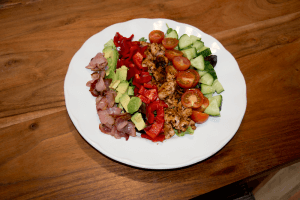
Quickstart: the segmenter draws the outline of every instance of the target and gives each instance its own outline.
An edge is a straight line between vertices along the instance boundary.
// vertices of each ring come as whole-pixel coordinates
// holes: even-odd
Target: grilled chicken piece
[[[169,81],[175,80],[175,78],[178,72],[172,65],[169,65],[165,68],[166,72],[166,80]]]
[[[175,133],[175,132],[171,125],[166,123],[164,125],[164,131],[165,139],[168,139],[172,137]]]
[[[152,72],[156,71],[156,67],[155,64],[150,60],[146,59],[142,61],[142,67],[148,67],[148,72],[150,73],[154,73]]]
[[[162,100],[169,96],[175,92],[176,82],[177,81],[169,81],[164,83],[163,83],[161,87],[159,88],[158,93],[158,97]]]
[[[152,74],[154,78],[157,82],[164,83],[165,79],[165,75],[164,70],[161,66],[155,69],[157,70],[153,71],[152,70]]]
[[[165,49],[162,44],[152,43],[151,42],[150,47],[151,53],[155,56],[161,55],[165,55]]]

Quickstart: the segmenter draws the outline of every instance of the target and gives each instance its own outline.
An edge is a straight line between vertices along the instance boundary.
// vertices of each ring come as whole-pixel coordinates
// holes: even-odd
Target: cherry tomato
[[[193,69],[190,69],[186,70],[194,74],[195,75],[195,79],[192,86],[191,85],[192,89],[194,87],[199,83],[200,77],[199,73],[195,70]]]
[[[177,57],[174,57],[172,61],[173,63],[173,65],[177,70],[182,71],[183,71],[189,68],[191,64],[188,58],[181,56]]]
[[[190,108],[188,107],[195,108],[199,108],[203,103],[203,95],[200,90],[198,92],[198,89],[190,89],[192,90],[188,90],[182,95],[181,99],[181,103],[183,104],[183,106]]]
[[[183,52],[182,52],[178,50],[172,49],[174,50],[167,50],[165,51],[165,55],[169,60],[173,60],[174,57],[179,56],[183,56]]]
[[[164,33],[162,31],[158,30],[155,30],[151,31],[149,35],[149,39],[151,43],[161,43],[164,38]]]
[[[194,110],[201,112],[205,112],[203,111],[209,106],[209,102],[208,98],[204,96],[204,99],[203,104],[198,108]]]
[[[191,87],[193,84],[195,79],[195,75],[193,73],[185,71],[181,71],[177,73],[176,81],[179,86],[183,88],[191,88]]]
[[[162,43],[166,50],[167,49],[173,49],[178,45],[179,41],[178,39],[174,38],[164,38],[162,41]]]
[[[199,124],[206,122],[208,120],[209,116],[208,114],[193,110],[192,112],[191,119],[196,123],[201,123]]]

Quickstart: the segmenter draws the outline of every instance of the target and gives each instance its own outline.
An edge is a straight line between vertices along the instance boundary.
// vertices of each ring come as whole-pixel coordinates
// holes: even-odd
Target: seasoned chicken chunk
[[[165,139],[168,139],[172,137],[175,133],[175,132],[171,125],[166,123],[164,125],[164,131]]]
[[[162,44],[152,43],[151,42],[150,47],[151,52],[154,56],[163,55],[165,54],[165,49]]]
[[[162,100],[164,99],[175,92],[176,82],[177,81],[169,81],[164,83],[163,83],[161,87],[159,88],[158,93],[158,97]]]

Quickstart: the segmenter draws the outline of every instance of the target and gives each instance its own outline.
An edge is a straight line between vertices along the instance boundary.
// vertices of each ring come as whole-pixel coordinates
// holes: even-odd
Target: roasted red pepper
[[[156,120],[151,126],[150,130],[145,130],[146,134],[152,138],[154,139],[161,131],[164,125],[164,121]]]
[[[142,95],[138,95],[138,96],[142,101],[143,102],[147,104],[151,103],[150,102],[150,100],[144,96]]]
[[[136,52],[133,56],[133,61],[140,69],[144,68],[142,66],[142,62],[144,57],[143,56],[140,52]]]
[[[155,120],[158,120],[163,121],[164,119],[164,108],[167,108],[168,106],[167,104],[160,100],[156,101],[155,101],[147,106],[146,111],[147,118],[149,123],[150,124],[154,123]],[[154,111],[156,111],[156,118],[154,115]]]
[[[152,138],[146,134],[141,134],[141,137],[144,138],[148,139],[154,142],[163,142],[164,138],[165,140],[165,135],[164,134],[160,134],[158,135],[154,138]]]

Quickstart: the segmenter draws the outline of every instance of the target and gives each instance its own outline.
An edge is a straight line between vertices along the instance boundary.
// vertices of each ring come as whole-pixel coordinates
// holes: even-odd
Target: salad
[[[86,85],[90,88],[91,94],[96,97],[96,107],[100,122],[99,128],[103,133],[112,135],[116,138],[125,137],[127,141],[130,136],[135,137],[138,130],[142,137],[156,142],[171,138],[175,135],[182,136],[186,134],[193,134],[196,128],[195,124],[200,124],[205,123],[210,116],[220,116],[220,109],[222,101],[222,95],[220,94],[224,89],[218,80],[217,75],[214,69],[217,63],[217,56],[212,54],[209,48],[205,46],[201,38],[191,35],[184,34],[179,38],[176,30],[168,27],[166,34],[159,30],[154,30],[149,33],[149,43],[146,38],[142,38],[138,41],[133,41],[133,33],[128,39],[117,32],[113,39],[109,40],[104,46],[102,53],[98,53],[90,62],[86,68],[92,70],[91,79]]]

